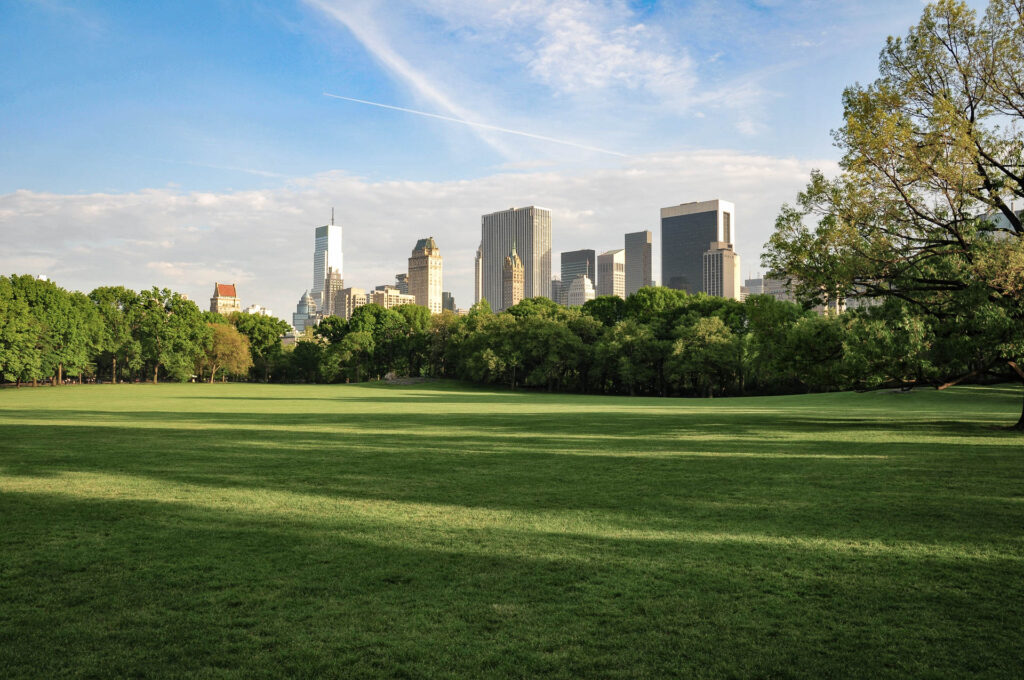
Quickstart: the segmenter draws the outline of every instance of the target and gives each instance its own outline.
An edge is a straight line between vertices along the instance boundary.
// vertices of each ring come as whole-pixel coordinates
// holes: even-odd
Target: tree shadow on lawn
[[[659,541],[545,533],[515,528],[386,528],[343,517],[308,519],[269,517],[256,510],[217,510],[173,502],[82,499],[55,493],[0,493],[0,512],[11,528],[0,537],[0,620],[0,660],[10,677],[49,675],[178,677],[192,673],[246,677],[403,675],[410,676],[695,676],[882,677],[986,675],[1011,678],[1023,662],[1017,631],[1024,627],[1024,612],[1006,603],[1021,600],[1021,561],[920,557],[898,551],[862,554],[823,547],[714,541]]]
[[[203,487],[280,491],[318,496],[537,513],[560,512],[612,514],[616,521],[633,528],[725,530],[840,537],[856,540],[954,540],[960,542],[1003,541],[1024,523],[1024,503],[980,502],[979,498],[1009,498],[1019,492],[1020,452],[999,442],[950,445],[941,455],[929,443],[912,447],[860,441],[837,453],[834,442],[691,437],[674,441],[657,432],[634,438],[632,456],[622,449],[628,442],[606,442],[565,435],[512,433],[496,434],[477,428],[449,427],[443,434],[415,435],[437,421],[423,416],[402,416],[403,429],[394,432],[362,431],[326,437],[296,429],[193,429],[188,414],[138,413],[138,419],[179,423],[180,427],[131,427],[132,413],[102,425],[0,425],[0,436],[11,445],[0,456],[6,474],[39,476],[78,472],[129,475]],[[200,414],[199,422],[212,422],[208,414]]]

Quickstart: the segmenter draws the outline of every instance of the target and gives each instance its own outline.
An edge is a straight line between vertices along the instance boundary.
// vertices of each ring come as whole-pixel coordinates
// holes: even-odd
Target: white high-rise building
[[[741,300],[741,284],[740,257],[734,251],[731,243],[723,242],[712,242],[703,255],[703,289],[708,295]]]
[[[582,306],[585,302],[595,299],[596,293],[593,284],[588,276],[581,274],[576,276],[568,287],[566,296],[567,300],[567,306],[573,307]]]
[[[598,276],[596,294],[602,296],[616,296],[625,299],[625,271],[626,267],[625,250],[619,249],[605,252],[599,255],[597,259]]]
[[[488,300],[495,311],[500,311],[503,298],[502,275],[505,257],[515,248],[522,261],[524,272],[523,297],[549,297],[551,290],[551,216],[549,210],[535,206],[514,208],[482,216],[481,271],[482,297]]]
[[[331,224],[315,228],[315,241],[313,259],[313,287],[310,292],[319,309],[324,309],[326,305],[323,293],[328,271],[332,269],[341,277],[343,270],[342,237],[342,226],[333,224],[333,216]]]

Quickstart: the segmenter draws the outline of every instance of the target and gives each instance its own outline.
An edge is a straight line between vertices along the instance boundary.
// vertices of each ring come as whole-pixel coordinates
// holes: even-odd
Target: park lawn
[[[1002,429],[1019,415],[1020,387],[962,387],[949,390],[700,400],[625,398],[486,391],[446,382],[413,386],[127,385],[0,390],[0,677],[538,677],[1021,677],[1024,666],[1024,435]]]

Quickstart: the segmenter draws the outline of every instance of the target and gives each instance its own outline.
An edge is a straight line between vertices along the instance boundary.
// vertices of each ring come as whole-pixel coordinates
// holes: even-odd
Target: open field
[[[105,677],[520,676],[1020,677],[1024,659],[1024,436],[999,429],[1019,415],[1019,387],[709,400],[659,400],[477,391],[456,384],[414,386],[129,385],[0,390],[0,675]]]

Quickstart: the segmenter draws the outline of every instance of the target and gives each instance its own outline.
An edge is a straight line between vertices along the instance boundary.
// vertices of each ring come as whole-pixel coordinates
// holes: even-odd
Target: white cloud
[[[445,259],[443,288],[453,291],[460,306],[471,304],[473,256],[480,239],[480,215],[515,205],[543,205],[553,212],[553,271],[558,271],[558,252],[585,247],[603,250],[621,246],[623,233],[648,228],[655,233],[655,278],[660,278],[659,207],[716,197],[736,202],[737,246],[745,272],[758,269],[759,250],[770,234],[779,206],[803,187],[812,166],[833,171],[835,163],[707,150],[633,157],[614,167],[568,172],[538,171],[521,174],[502,173],[471,180],[370,182],[338,171],[290,181],[272,189],[218,193],[181,191],[173,188],[151,189],[132,193],[72,195],[20,191],[0,196],[0,232],[5,246],[0,252],[0,273],[45,273],[65,287],[87,291],[99,285],[122,284],[137,289],[166,285],[186,293],[204,307],[214,281],[238,283],[244,306],[259,302],[286,319],[311,281],[312,229],[328,220],[331,206],[337,206],[337,222],[344,226],[345,282],[366,288],[392,281],[395,273],[404,271],[415,240],[428,235],[436,237]]]

